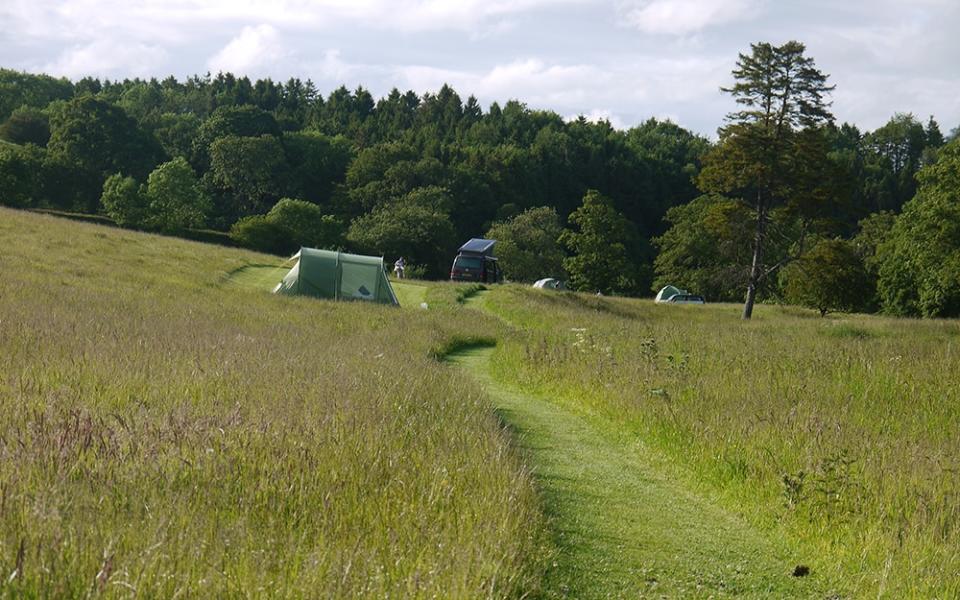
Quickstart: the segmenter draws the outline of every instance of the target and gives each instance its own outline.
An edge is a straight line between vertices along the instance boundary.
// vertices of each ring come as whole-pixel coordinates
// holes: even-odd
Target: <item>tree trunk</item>
[[[761,198],[758,198],[758,205],[756,227],[754,243],[752,263],[748,283],[747,293],[742,315],[742,319],[747,320],[751,318],[755,301],[757,286],[761,277],[762,265],[762,254],[765,235],[766,218],[765,217],[765,206]]]

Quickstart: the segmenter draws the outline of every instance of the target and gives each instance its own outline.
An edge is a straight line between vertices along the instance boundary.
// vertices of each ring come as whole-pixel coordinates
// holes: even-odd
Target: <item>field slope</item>
[[[272,257],[3,209],[0,213],[0,582],[0,597],[129,597],[510,597],[538,589],[544,554],[540,511],[533,483],[478,387],[430,358],[458,340],[488,337],[497,323],[451,319],[442,309],[420,311],[272,296],[259,290],[258,266],[273,266]],[[257,280],[239,286],[232,275],[247,272]]]

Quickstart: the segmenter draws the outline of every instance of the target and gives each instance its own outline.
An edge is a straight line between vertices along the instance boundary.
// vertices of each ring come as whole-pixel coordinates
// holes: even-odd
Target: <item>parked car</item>
[[[655,303],[671,303],[694,304],[705,304],[705,300],[702,296],[691,294],[686,290],[681,289],[671,285],[667,285],[662,288],[655,297]]]
[[[454,281],[472,281],[486,283],[497,283],[501,277],[501,272],[497,260],[493,255],[494,240],[473,238],[460,247],[451,267],[450,279]]]
[[[667,299],[664,303],[693,304],[705,304],[705,300],[702,296],[689,294],[676,294]]]

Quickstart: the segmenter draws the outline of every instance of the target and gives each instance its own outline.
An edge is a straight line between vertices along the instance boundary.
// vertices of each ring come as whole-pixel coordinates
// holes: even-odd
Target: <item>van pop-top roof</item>
[[[493,256],[493,248],[497,240],[482,239],[478,238],[472,238],[459,248],[459,252],[464,253],[478,254],[486,256]]]

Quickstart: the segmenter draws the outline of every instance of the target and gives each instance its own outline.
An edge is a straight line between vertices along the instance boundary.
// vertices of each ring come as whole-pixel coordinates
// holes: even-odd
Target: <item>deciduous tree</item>
[[[78,174],[73,188],[78,200],[85,203],[87,211],[94,212],[106,178],[117,172],[124,173],[142,181],[163,158],[163,150],[154,138],[142,129],[135,120],[126,115],[122,109],[108,102],[89,96],[81,96],[66,103],[50,115],[51,136],[47,146],[48,153],[59,158]]]
[[[497,241],[497,253],[500,265],[506,277],[513,281],[530,282],[546,277],[562,278],[564,273],[563,266],[564,254],[557,241],[560,234],[563,230],[555,209],[551,207],[536,207],[528,210],[506,221],[495,223],[487,233],[486,237]]]
[[[917,196],[906,204],[903,211],[896,219],[884,243],[880,245],[877,257],[879,272],[878,290],[885,312],[907,316],[960,317],[960,140],[955,140],[940,149],[938,161],[920,170],[918,174],[919,188]]]
[[[3,125],[0,125],[0,138],[18,144],[25,144],[30,143],[42,147],[46,145],[50,137],[49,119],[44,112],[36,108],[25,106],[15,110]]]
[[[166,232],[173,232],[188,228],[197,228],[203,226],[212,207],[210,201],[203,192],[189,163],[181,156],[156,168],[148,177],[145,194],[149,205],[149,215],[146,221],[149,227]]]
[[[287,165],[282,146],[277,138],[269,135],[257,137],[247,137],[227,136],[216,139],[210,146],[210,178],[217,189],[223,193],[225,205],[220,208],[227,215],[233,218],[266,212],[282,194],[282,183]]]
[[[655,276],[654,290],[667,285],[674,285],[705,297],[709,301],[735,301],[741,298],[749,275],[751,255],[750,244],[753,233],[753,221],[749,205],[741,201],[717,195],[703,195],[688,203],[671,208],[664,219],[671,225],[666,232],[652,241],[659,251],[654,261]]]
[[[638,266],[641,243],[635,226],[619,212],[615,208],[611,199],[594,190],[589,190],[584,197],[582,205],[570,215],[569,222],[577,229],[566,229],[559,235],[559,242],[573,254],[564,260],[563,265],[570,277],[571,288],[584,291],[597,291],[605,293],[634,294],[647,289],[649,282],[648,276]]]
[[[107,215],[119,225],[126,227],[141,227],[146,225],[150,216],[149,199],[133,177],[126,177],[118,173],[111,176],[105,181],[101,198],[101,203]]]
[[[449,218],[445,213],[432,207],[405,200],[401,200],[390,205],[383,205],[369,213],[357,218],[351,223],[347,237],[349,243],[361,251],[390,257],[403,256],[409,265],[424,265],[427,277],[437,277],[446,272],[453,257],[455,246],[454,230]]]
[[[820,240],[806,253],[785,267],[780,274],[784,295],[788,302],[801,305],[818,310],[822,316],[834,311],[849,312],[859,311],[869,306],[874,294],[874,288],[862,261],[855,248],[849,241],[838,239]]]

